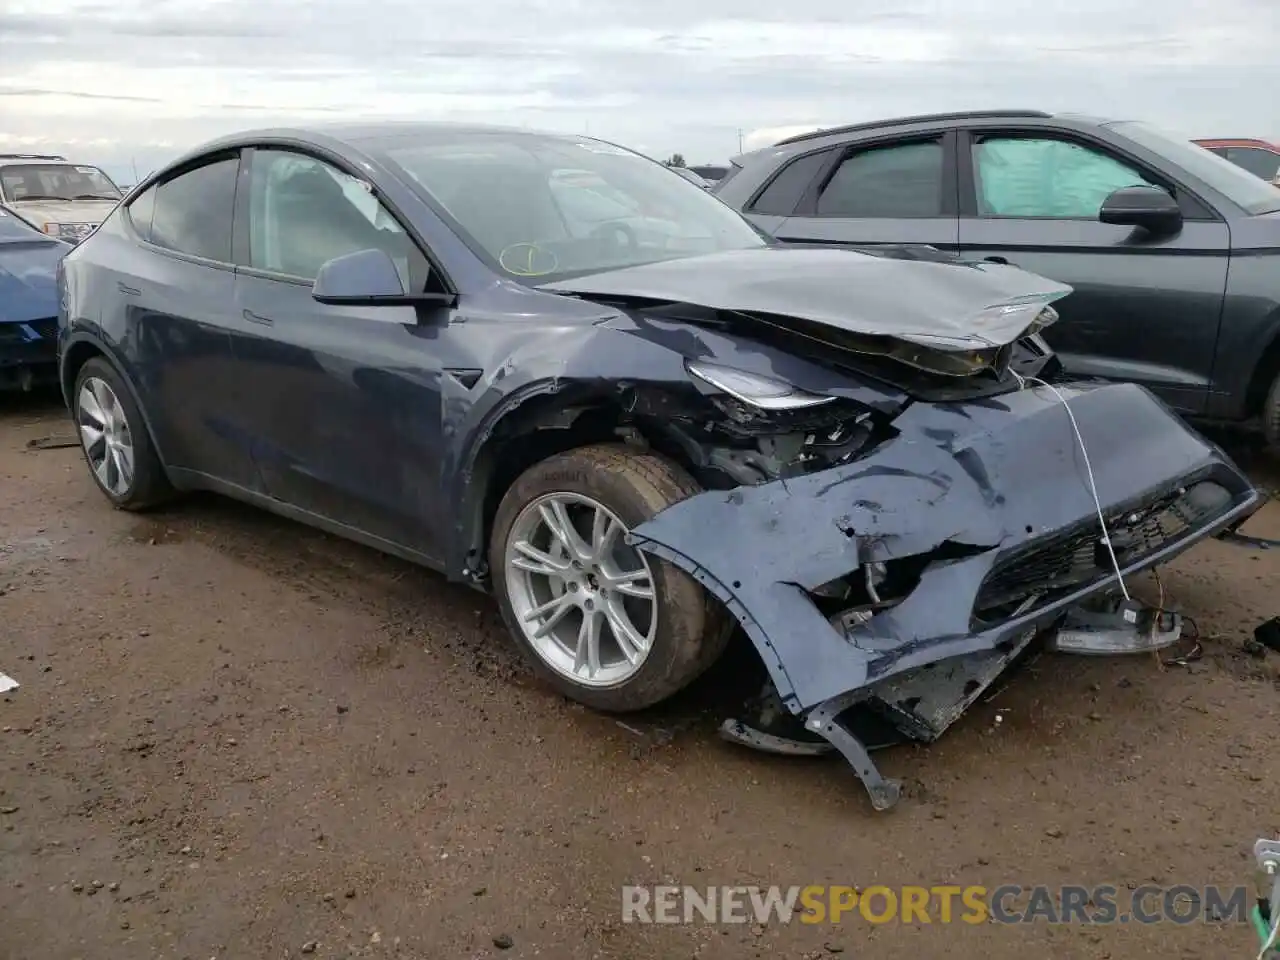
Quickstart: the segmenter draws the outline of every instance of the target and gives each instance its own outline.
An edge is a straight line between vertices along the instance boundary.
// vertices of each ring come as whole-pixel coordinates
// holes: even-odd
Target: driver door
[[[1010,264],[1070,285],[1074,292],[1054,305],[1061,319],[1043,333],[1069,374],[1141,383],[1184,414],[1204,413],[1208,400],[1228,263],[1229,238],[1226,224],[1207,216],[1202,206],[1154,173],[1088,139],[1041,130],[971,130],[960,141],[961,207],[958,242],[963,256]],[[1103,201],[1114,189],[1147,183],[1167,189],[1178,198],[1186,219],[1179,234],[1152,239],[1143,229],[1101,223],[1098,218]]]
[[[445,367],[476,366],[466,349],[465,325],[451,326],[452,308],[441,306],[339,306],[319,304],[311,296],[312,282],[321,265],[334,257],[370,248],[384,249],[397,264],[406,290],[425,290],[430,281],[427,257],[359,179],[319,159],[290,150],[250,150],[239,216],[236,304],[239,320],[232,345],[261,405],[254,419],[253,453],[269,495],[297,509],[410,550],[430,561],[439,561],[444,525],[440,479],[443,445],[441,380]]]

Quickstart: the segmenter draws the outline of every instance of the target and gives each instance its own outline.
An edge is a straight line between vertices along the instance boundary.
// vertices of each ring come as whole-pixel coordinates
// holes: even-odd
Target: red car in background
[[[1280,144],[1260,139],[1239,138],[1237,139],[1200,139],[1193,141],[1201,146],[1223,157],[1263,179],[1280,186]]]

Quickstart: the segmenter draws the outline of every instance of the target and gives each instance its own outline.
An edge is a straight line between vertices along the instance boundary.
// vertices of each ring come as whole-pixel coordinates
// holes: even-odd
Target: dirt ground
[[[112,510],[92,485],[77,448],[29,449],[30,440],[71,435],[57,400],[0,401],[0,669],[22,685],[0,699],[0,959],[333,957],[690,958],[942,957],[960,959],[1253,957],[1253,934],[1236,923],[1091,926],[893,924],[623,925],[622,884],[998,884],[1237,885],[1250,880],[1249,850],[1256,836],[1280,833],[1280,783],[1264,766],[1280,715],[1276,664],[1244,649],[1255,624],[1280,611],[1280,555],[1205,543],[1163,574],[1169,601],[1194,616],[1204,636],[1204,658],[1185,667],[1138,659],[1037,658],[931,748],[899,747],[877,755],[884,770],[907,784],[903,804],[876,815],[854,777],[838,760],[784,760],[718,741],[719,704],[738,694],[730,664],[671,706],[622,722],[578,708],[529,681],[487,598],[396,560],[223,500],[200,497],[145,518]],[[1266,508],[1246,529],[1259,535],[1280,535],[1280,506]]]

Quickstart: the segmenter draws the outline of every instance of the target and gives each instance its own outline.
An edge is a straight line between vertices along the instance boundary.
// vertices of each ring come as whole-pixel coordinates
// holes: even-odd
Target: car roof
[[[258,128],[236,132],[197,145],[165,165],[153,171],[132,189],[151,183],[169,172],[210,154],[251,146],[257,143],[294,142],[322,147],[344,146],[369,155],[400,140],[420,139],[426,136],[500,134],[529,136],[578,142],[585,140],[606,144],[610,142],[587,136],[515,126],[437,121],[382,121],[357,123],[334,122],[302,126]]]
[[[597,139],[558,132],[511,126],[425,121],[385,121],[380,122],[316,124],[307,126],[251,129],[224,136],[197,146],[188,153],[188,157],[270,140],[328,141],[342,143],[357,147],[380,145],[400,139],[420,138],[425,135],[437,136],[451,134],[462,136],[490,133],[526,135],[568,140]]]
[[[0,161],[22,160],[23,161],[37,161],[45,163],[69,163],[66,157],[59,155],[51,155],[8,153],[0,152]]]

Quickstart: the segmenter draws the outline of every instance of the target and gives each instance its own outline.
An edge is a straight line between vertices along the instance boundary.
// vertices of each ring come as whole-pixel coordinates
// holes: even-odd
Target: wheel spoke
[[[620,650],[630,663],[636,663],[647,649],[648,641],[636,629],[621,602],[612,600],[606,602],[604,609],[611,631],[617,641]]]
[[[534,639],[540,639],[552,630],[564,617],[568,612],[577,606],[571,602],[570,594],[562,594],[543,604],[530,610],[524,617],[525,622],[530,623],[541,621],[531,635]]]
[[[573,669],[576,674],[585,666],[589,677],[593,677],[601,670],[600,651],[600,639],[602,615],[598,610],[584,611],[578,635]]]
[[[526,540],[521,540],[513,544],[513,551],[518,555],[511,558],[511,565],[531,573],[562,580],[565,574],[570,568],[570,563],[558,559],[535,547]]]
[[[538,506],[543,521],[556,539],[562,544],[570,557],[581,560],[590,556],[590,548],[582,539],[572,521],[564,504],[559,499],[552,499]]]
[[[606,588],[625,595],[648,600],[653,599],[654,593],[649,572],[644,568],[617,574],[611,574],[602,570],[603,584]]]
[[[107,416],[92,389],[92,383],[86,383],[81,389],[79,399],[79,406],[81,414],[90,418],[99,428],[106,427]]]
[[[134,458],[132,446],[122,445],[116,448],[117,465],[122,479],[122,488],[126,489],[131,485],[134,473]]]
[[[115,407],[114,396],[103,382],[95,378],[89,381],[90,386],[99,411],[102,416],[101,422],[109,428],[113,423],[115,416]]]
[[[83,446],[86,452],[92,456],[94,455],[94,451],[97,447],[104,439],[104,433],[100,428],[83,422],[80,426],[80,432]]]
[[[601,563],[609,556],[620,525],[614,522],[607,512],[600,509],[595,509],[593,518],[591,538],[591,554],[597,563]]]

